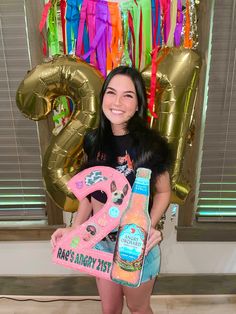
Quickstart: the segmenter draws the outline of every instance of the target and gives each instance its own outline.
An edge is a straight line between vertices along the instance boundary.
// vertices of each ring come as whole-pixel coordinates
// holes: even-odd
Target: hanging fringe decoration
[[[144,69],[152,60],[151,54],[158,47],[177,47],[181,46],[191,49],[195,48],[197,44],[196,4],[195,0],[135,0],[121,1],[120,3],[100,0],[50,0],[44,7],[39,27],[40,33],[42,37],[44,57],[48,54],[52,55],[60,53],[60,47],[63,47],[63,54],[74,54],[84,59],[96,67],[106,76],[109,71],[121,64],[133,66],[140,70]],[[46,25],[47,29],[47,43],[44,37],[43,31]],[[57,30],[59,25],[61,26],[61,31]]]

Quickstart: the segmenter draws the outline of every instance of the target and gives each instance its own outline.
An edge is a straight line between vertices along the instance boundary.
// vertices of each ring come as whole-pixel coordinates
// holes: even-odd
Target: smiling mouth
[[[119,115],[125,113],[123,111],[114,109],[111,109],[111,111],[114,115],[115,114]]]

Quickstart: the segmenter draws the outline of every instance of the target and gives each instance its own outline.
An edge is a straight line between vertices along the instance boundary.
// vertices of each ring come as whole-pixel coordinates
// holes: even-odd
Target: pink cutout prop
[[[68,183],[68,186],[77,198],[81,200],[91,193],[97,190],[101,190],[105,192],[107,196],[107,202],[99,212],[77,228],[64,236],[57,244],[53,252],[53,262],[61,265],[65,267],[70,268],[84,272],[94,276],[106,279],[111,280],[110,276],[113,260],[113,254],[94,249],[93,247],[115,228],[119,225],[120,219],[122,214],[128,205],[129,200],[131,193],[130,185],[125,176],[116,170],[109,167],[99,166],[86,169],[73,177]]]

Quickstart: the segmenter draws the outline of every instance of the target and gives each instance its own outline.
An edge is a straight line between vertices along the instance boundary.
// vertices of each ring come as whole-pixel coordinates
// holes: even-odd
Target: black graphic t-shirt
[[[117,136],[113,136],[113,146],[115,150],[115,156],[117,156],[116,160],[117,160],[116,164],[114,166],[115,169],[121,173],[125,175],[131,186],[131,188],[133,184],[135,179],[135,174],[133,168],[133,163],[135,151],[132,147],[132,140],[130,134],[125,134],[127,135]],[[107,199],[106,193],[105,193],[101,191],[94,191],[90,196],[103,203],[105,203]]]

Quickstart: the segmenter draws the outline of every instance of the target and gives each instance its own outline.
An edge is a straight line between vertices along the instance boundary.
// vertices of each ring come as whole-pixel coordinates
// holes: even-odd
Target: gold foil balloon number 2
[[[83,149],[82,145],[84,135],[88,129],[96,127],[99,115],[99,95],[103,82],[103,78],[99,71],[85,62],[75,57],[69,56],[59,56],[50,61],[39,65],[29,72],[21,83],[17,91],[16,100],[18,106],[20,110],[26,117],[37,121],[45,118],[55,109],[57,96],[66,96],[72,99],[74,106],[73,112],[68,122],[58,135],[53,136],[49,146],[44,156],[42,170],[47,192],[58,206],[66,211],[75,212],[78,207],[78,201],[67,187],[67,183],[78,171],[83,154]]]

